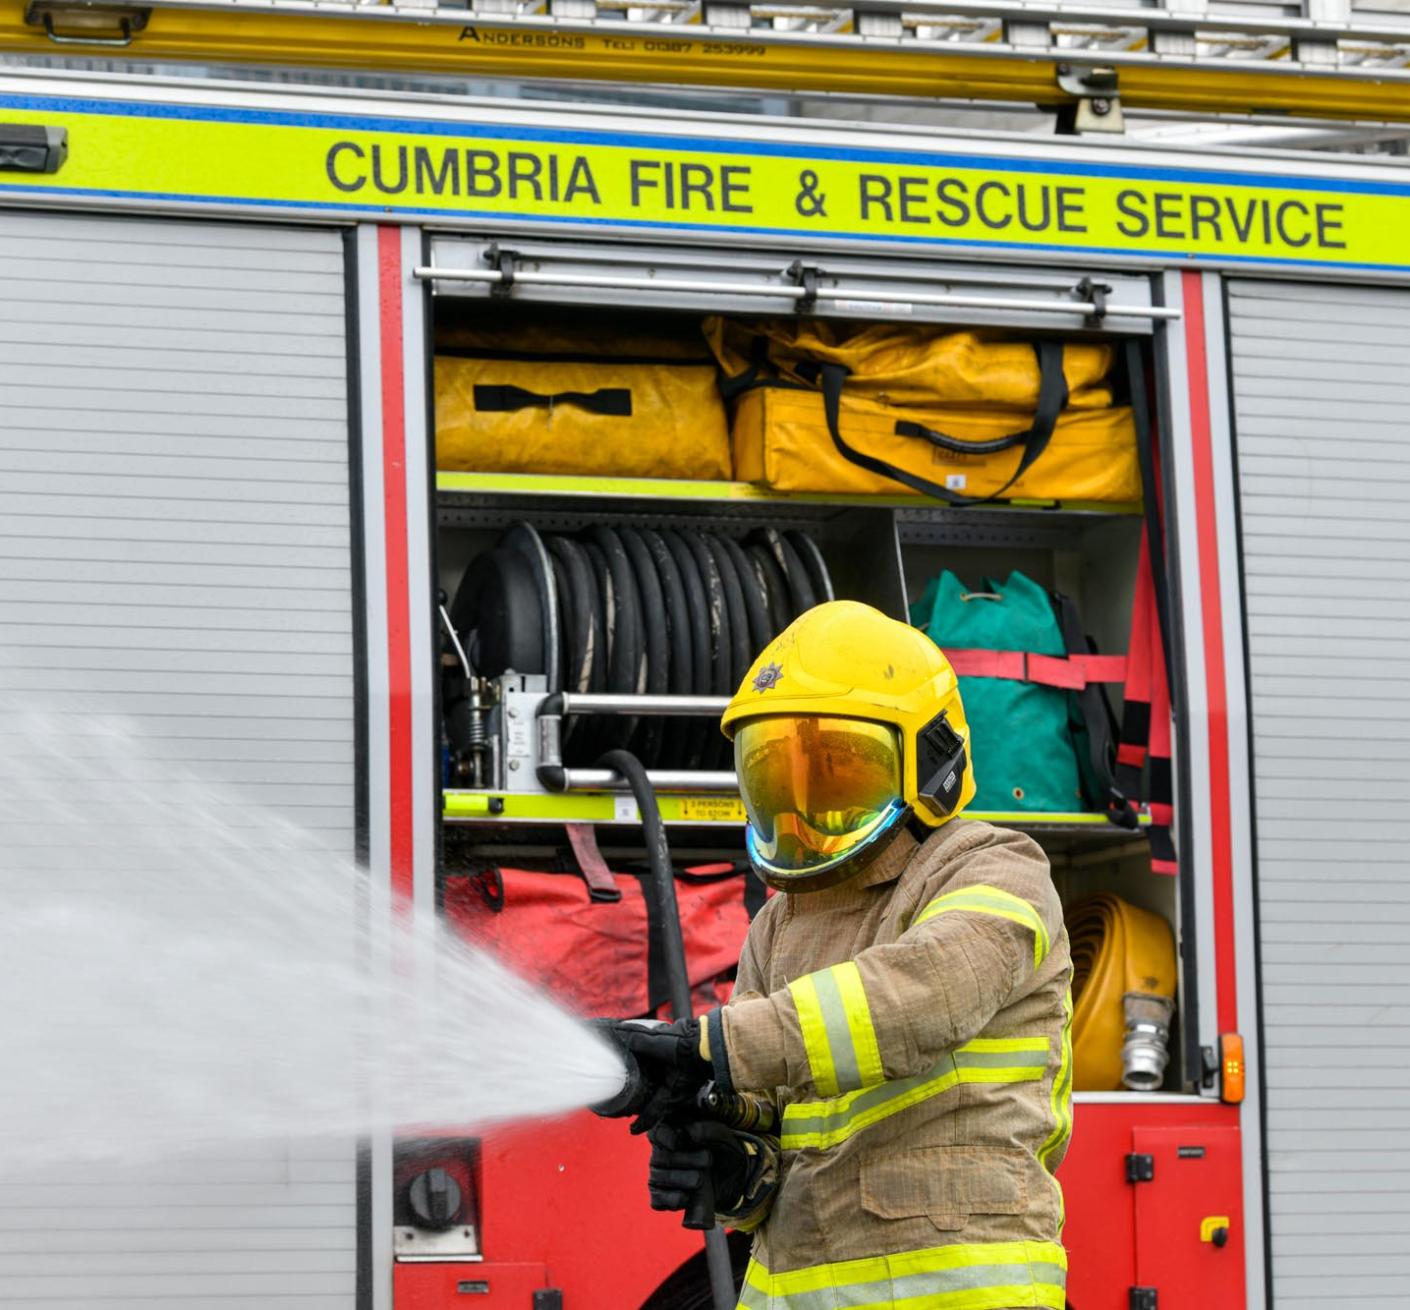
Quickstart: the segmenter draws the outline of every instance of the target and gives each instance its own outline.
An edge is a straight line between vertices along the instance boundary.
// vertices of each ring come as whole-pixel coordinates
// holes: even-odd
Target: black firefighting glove
[[[652,1209],[664,1211],[691,1210],[703,1189],[708,1188],[713,1197],[712,1212],[730,1213],[742,1203],[754,1163],[754,1153],[748,1148],[746,1136],[713,1121],[699,1120],[683,1125],[659,1124],[648,1133],[653,1147],[648,1178]]]
[[[624,1021],[616,1026],[617,1040],[636,1062],[650,1090],[631,1128],[633,1135],[647,1132],[669,1118],[694,1118],[697,1113],[696,1099],[701,1089],[714,1078],[711,1063],[699,1055],[700,1027],[698,1019],[691,1018],[649,1028]]]

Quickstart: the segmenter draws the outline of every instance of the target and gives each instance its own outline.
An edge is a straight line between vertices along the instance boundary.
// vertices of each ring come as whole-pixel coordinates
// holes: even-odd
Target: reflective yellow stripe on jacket
[[[999,1084],[1042,1080],[1050,1057],[1049,1038],[1039,1037],[976,1039],[946,1054],[930,1070],[910,1078],[894,1080],[828,1100],[797,1102],[784,1107],[780,1143],[784,1150],[825,1149],[882,1120],[965,1083]]]
[[[850,961],[806,975],[788,985],[797,1013],[814,1086],[824,1096],[833,1096],[879,1083],[883,1077],[882,1063],[868,1003],[857,965]]]
[[[914,918],[910,927],[916,927],[941,914],[960,911],[990,915],[1007,919],[1030,930],[1034,936],[1034,970],[1041,965],[1050,947],[1049,934],[1038,911],[1028,902],[1002,889],[984,884],[980,884],[944,894],[930,901]]]
[[[996,1310],[1016,1306],[1064,1310],[1067,1261],[1061,1246],[1042,1242],[956,1244],[886,1256],[817,1265],[773,1275],[755,1260],[748,1266],[738,1310],[914,1310]]]

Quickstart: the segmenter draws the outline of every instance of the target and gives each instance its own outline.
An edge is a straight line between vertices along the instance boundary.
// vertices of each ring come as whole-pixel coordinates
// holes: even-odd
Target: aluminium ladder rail
[[[638,6],[627,0],[475,0],[468,6],[338,0],[0,0],[0,52],[40,55],[124,52],[123,58],[355,68],[369,70],[955,99],[997,100],[1060,107],[1118,97],[1129,107],[1200,113],[1285,113],[1310,118],[1410,121],[1410,12],[1367,14],[1344,0],[1304,0],[1300,17],[1240,12],[1247,0],[1173,0],[1151,7],[1057,3],[1053,0],[809,0],[805,3],[663,0]]]

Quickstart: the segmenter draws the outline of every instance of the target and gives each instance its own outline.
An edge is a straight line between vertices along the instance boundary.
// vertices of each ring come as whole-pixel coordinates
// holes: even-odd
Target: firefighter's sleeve
[[[802,976],[767,996],[741,1000],[724,1010],[724,1036],[733,1083],[738,1090],[783,1086],[797,1093],[831,1097],[929,1070],[943,1053],[978,1035],[1018,990],[1029,984],[1062,931],[1061,910],[1041,848],[1019,834],[1006,834],[956,857],[960,868],[948,867],[942,887],[915,905],[909,926],[896,942],[863,949],[852,960]]]

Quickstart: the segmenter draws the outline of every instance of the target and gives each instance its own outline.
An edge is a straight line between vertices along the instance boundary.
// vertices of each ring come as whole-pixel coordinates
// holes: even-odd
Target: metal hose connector
[[[1168,997],[1146,993],[1129,992],[1124,995],[1125,1037],[1122,1048],[1123,1084],[1132,1090],[1148,1092],[1158,1090],[1163,1082],[1168,1059],[1169,1030],[1174,1011],[1174,1002]]]

